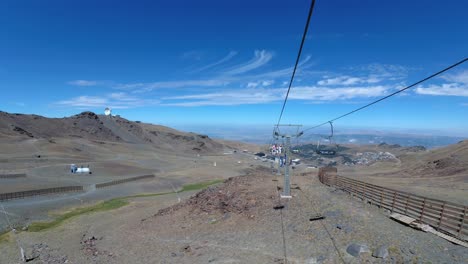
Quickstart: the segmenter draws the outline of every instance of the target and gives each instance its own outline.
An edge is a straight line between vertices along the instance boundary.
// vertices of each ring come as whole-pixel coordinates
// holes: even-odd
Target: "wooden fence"
[[[41,189],[24,191],[7,193],[1,193],[0,196],[0,201],[25,198],[40,195],[54,194],[58,193],[71,192],[83,191],[83,186],[63,186],[65,187],[60,187]]]
[[[0,174],[0,179],[8,179],[17,178],[26,177],[26,174],[22,173],[24,174]]]
[[[132,181],[140,180],[141,179],[152,178],[156,177],[153,175],[142,175],[144,176],[139,176],[135,177],[122,179],[98,184],[96,184],[96,188],[102,188],[110,186],[124,183]]]
[[[468,240],[468,206],[464,206],[450,202],[434,199],[371,184],[337,175],[336,168],[329,167],[319,168],[319,180],[324,184],[335,187],[361,199],[366,202],[394,212],[412,217],[422,223],[427,224],[433,227],[438,231],[444,233],[462,240]]]

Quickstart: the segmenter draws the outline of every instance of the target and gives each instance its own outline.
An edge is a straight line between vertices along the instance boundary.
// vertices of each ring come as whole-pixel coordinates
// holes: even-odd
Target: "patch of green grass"
[[[9,240],[10,234],[9,236],[9,231],[4,231],[6,232],[0,233],[0,243],[7,242]]]
[[[190,191],[203,189],[211,185],[217,184],[222,182],[225,180],[220,179],[216,179],[218,180],[215,180],[204,182],[192,184],[186,185],[184,185],[180,191],[177,192],[181,192]]]
[[[133,198],[138,198],[151,197],[165,195],[174,193],[172,192],[165,192],[163,193],[154,193],[140,194],[128,196],[123,197],[120,199]]]
[[[37,232],[52,228],[57,226],[61,224],[65,221],[73,217],[85,214],[88,214],[96,212],[106,211],[120,208],[128,204],[127,199],[132,198],[138,198],[158,196],[170,194],[174,192],[163,192],[165,193],[141,194],[116,198],[102,202],[92,206],[76,208],[71,211],[58,216],[52,221],[48,222],[39,222],[31,223],[28,228],[28,231],[33,232]],[[183,186],[181,190],[177,191],[178,193],[203,189],[211,185],[218,184],[224,181],[219,179],[205,182],[186,185]],[[6,234],[0,234],[0,241],[7,239],[8,235]]]
[[[92,206],[86,207],[77,208],[71,211],[64,214],[60,215],[55,219],[49,222],[39,222],[31,223],[28,228],[28,231],[32,232],[36,232],[41,231],[58,226],[63,222],[71,218],[79,215],[92,213],[97,212],[106,211],[119,208],[124,206],[128,204],[127,200],[120,198],[116,198],[106,201],[102,202]]]

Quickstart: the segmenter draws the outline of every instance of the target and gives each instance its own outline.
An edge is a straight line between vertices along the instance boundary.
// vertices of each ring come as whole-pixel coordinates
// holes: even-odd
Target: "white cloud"
[[[265,90],[251,89],[246,89],[241,91],[226,91],[222,92],[192,95],[176,96],[172,97],[162,98],[168,101],[183,100],[183,102],[166,102],[161,105],[176,106],[183,106],[187,107],[200,106],[211,106],[216,105],[220,106],[224,105],[233,105],[254,104],[258,104],[271,102],[280,99],[277,94],[265,92]]]
[[[257,74],[256,75],[246,76],[243,78],[262,79],[274,79],[282,77],[291,77],[291,75],[293,71],[293,67],[289,67],[283,69],[266,72]],[[298,64],[298,67],[296,72],[296,76],[299,76],[305,72],[305,70],[311,66],[310,64],[306,64],[311,60],[311,56],[308,56]],[[307,73],[311,75],[316,74],[322,74],[325,72],[321,71],[311,71]]]
[[[160,102],[157,100],[145,99],[132,96],[125,93],[113,93],[102,96],[89,96],[85,95],[72,98],[67,100],[63,100],[55,103],[54,105],[59,106],[64,106],[83,109],[96,108],[101,108],[110,107],[116,109],[132,108],[141,107],[145,106],[158,104]]]
[[[374,74],[387,77],[402,77],[407,76],[408,72],[410,69],[407,67],[399,65],[387,64],[375,63],[364,66],[360,68],[363,70],[367,70]]]
[[[459,84],[455,83],[446,83],[448,84],[435,85],[431,85],[427,87],[420,87],[416,88],[415,92],[419,94],[427,95],[442,96],[461,96],[468,97],[468,85]]]
[[[270,52],[265,51],[267,50],[256,50],[254,53],[254,58],[244,64],[238,65],[224,72],[225,74],[230,75],[235,75],[244,73],[258,68],[264,65],[270,61],[274,55]]]
[[[260,84],[257,82],[250,82],[247,84],[247,88],[254,88],[258,86]]]
[[[163,102],[162,105],[181,106],[193,107],[194,106],[223,105],[260,104],[283,100],[286,92],[285,88],[265,88],[248,88],[240,90],[229,90],[220,92],[185,95],[162,98]],[[358,98],[367,98],[381,96],[387,93],[388,88],[384,86],[356,87],[340,88],[335,88],[308,86],[294,88],[289,96],[290,100],[315,101],[323,101],[325,102],[337,100],[344,100]]]
[[[74,81],[69,81],[68,83],[69,85],[80,86],[96,86],[98,82],[97,81],[81,80],[72,80]]]
[[[441,77],[444,79],[450,82],[468,84],[468,70],[463,70],[465,71],[461,71],[455,74],[447,74]]]
[[[202,87],[219,86],[223,86],[229,84],[229,82],[225,80],[219,79],[210,79],[206,80],[194,80],[172,81],[155,82],[147,83],[138,83],[118,84],[113,87],[117,89],[128,90],[134,90],[137,92],[148,92],[157,89],[179,88],[190,87]]]
[[[306,100],[331,101],[336,100],[340,100],[360,98],[365,98],[382,96],[386,94],[388,90],[388,87],[379,85],[381,86],[355,87],[334,88],[322,87],[306,87],[296,87],[291,90],[291,94],[289,96],[291,99]]]
[[[345,76],[334,77],[336,78],[331,78],[323,77],[327,79],[318,81],[317,84],[320,85],[337,85],[344,86],[360,84],[368,84],[377,83],[381,81],[381,79],[375,76],[361,77],[355,77],[344,75]]]
[[[260,86],[266,87],[271,85],[275,83],[275,81],[273,80],[263,80],[265,81],[252,82],[248,82],[247,84],[247,88],[254,88]]]
[[[206,70],[222,64],[230,60],[239,53],[236,51],[230,51],[226,56],[219,60],[215,62],[202,67],[191,72],[198,72]]]

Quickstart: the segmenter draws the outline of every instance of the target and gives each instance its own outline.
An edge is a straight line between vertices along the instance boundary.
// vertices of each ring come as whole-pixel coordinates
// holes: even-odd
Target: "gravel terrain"
[[[131,204],[117,210],[81,216],[67,221],[65,225],[39,233],[22,232],[18,236],[22,244],[30,250],[41,248],[45,255],[36,257],[31,263],[66,263],[62,262],[43,262],[47,256],[55,261],[65,260],[69,263],[464,263],[468,256],[468,249],[458,246],[431,234],[415,230],[389,219],[385,212],[363,203],[336,189],[324,186],[318,182],[315,171],[306,174],[296,173],[292,180],[292,199],[278,199],[279,189],[283,182],[268,169],[248,170],[246,175],[228,179],[225,183],[209,188],[198,193],[181,193],[183,202],[179,203],[175,194],[163,196],[132,199]],[[14,241],[0,244],[1,263],[16,263],[17,256]]]

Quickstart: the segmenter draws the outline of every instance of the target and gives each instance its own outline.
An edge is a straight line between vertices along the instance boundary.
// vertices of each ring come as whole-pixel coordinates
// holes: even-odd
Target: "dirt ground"
[[[383,162],[370,166],[338,167],[339,174],[343,176],[353,178],[374,184],[412,193],[431,198],[449,201],[463,205],[468,206],[468,174],[448,176],[440,175],[430,175],[412,176],[402,175],[400,164],[387,163]]]
[[[163,196],[132,199],[130,205],[116,210],[80,216],[69,220],[59,227],[38,233],[22,232],[18,234],[17,239],[27,252],[36,257],[31,263],[464,263],[468,256],[468,249],[450,243],[442,238],[406,227],[389,219],[385,213],[374,207],[368,206],[340,191],[318,183],[315,170],[310,170],[302,176],[300,169],[295,170],[292,180],[292,199],[279,199],[283,178],[275,176],[268,167],[247,170],[245,175],[229,179],[224,183],[197,193],[172,194]],[[18,263],[18,250],[13,238],[0,244],[0,263]],[[371,253],[362,253],[356,258],[346,251],[352,243],[366,246],[371,252],[382,246],[388,250],[388,256],[384,259],[373,257]],[[310,221],[322,215],[325,219]],[[178,176],[185,176],[183,171]]]

